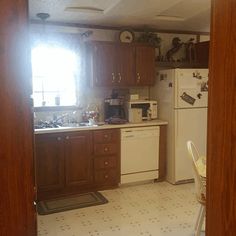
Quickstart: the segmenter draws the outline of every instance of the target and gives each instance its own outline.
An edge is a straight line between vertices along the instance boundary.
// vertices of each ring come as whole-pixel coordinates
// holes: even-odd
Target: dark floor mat
[[[43,215],[66,211],[69,210],[81,208],[98,205],[104,204],[108,202],[108,201],[101,193],[97,192],[90,192],[88,193],[80,194],[67,197],[50,200],[40,201],[37,205],[38,214]]]

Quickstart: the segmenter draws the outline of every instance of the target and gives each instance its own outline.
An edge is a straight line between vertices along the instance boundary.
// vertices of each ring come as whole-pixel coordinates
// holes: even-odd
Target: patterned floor
[[[38,216],[38,236],[193,236],[193,229],[199,204],[195,201],[194,190],[194,184],[186,184],[174,186],[162,181],[162,183],[153,183],[127,187],[122,187],[115,190],[102,191],[102,194],[109,200],[108,204],[80,209],[44,216]]]

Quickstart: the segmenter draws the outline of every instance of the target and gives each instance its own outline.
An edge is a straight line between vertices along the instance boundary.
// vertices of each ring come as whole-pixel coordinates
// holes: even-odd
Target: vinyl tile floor
[[[172,185],[166,182],[152,183],[122,187],[113,190],[101,191],[102,194],[108,199],[109,203],[102,205],[84,208],[43,216],[38,216],[38,236],[194,236],[193,230],[199,207],[194,194],[194,184]],[[203,231],[201,236],[205,235]]]

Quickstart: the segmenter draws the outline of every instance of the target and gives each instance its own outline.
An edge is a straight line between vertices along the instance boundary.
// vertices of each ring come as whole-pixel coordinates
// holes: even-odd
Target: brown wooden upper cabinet
[[[199,42],[195,44],[196,56],[196,62],[207,68],[208,68],[209,58],[209,49],[210,41],[206,41],[202,42]]]
[[[119,44],[111,42],[93,42],[89,44],[91,59],[89,62],[89,69],[91,74],[93,86],[102,87],[115,87],[138,86],[143,86],[152,85],[154,81],[155,71],[155,50],[152,46],[137,44],[129,44],[121,43]]]
[[[136,68],[135,85],[145,86],[154,84],[155,74],[155,50],[153,47],[145,45],[136,45],[136,57],[135,55],[136,63]]]

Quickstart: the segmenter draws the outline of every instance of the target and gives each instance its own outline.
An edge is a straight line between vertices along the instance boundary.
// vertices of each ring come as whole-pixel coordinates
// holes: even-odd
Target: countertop
[[[107,124],[96,126],[86,126],[68,127],[53,128],[35,129],[34,132],[36,134],[57,133],[66,132],[80,131],[93,130],[112,129],[128,128],[137,127],[154,126],[167,125],[168,123],[167,121],[159,120],[153,120],[151,121],[145,121],[138,123],[134,123],[116,124]]]

